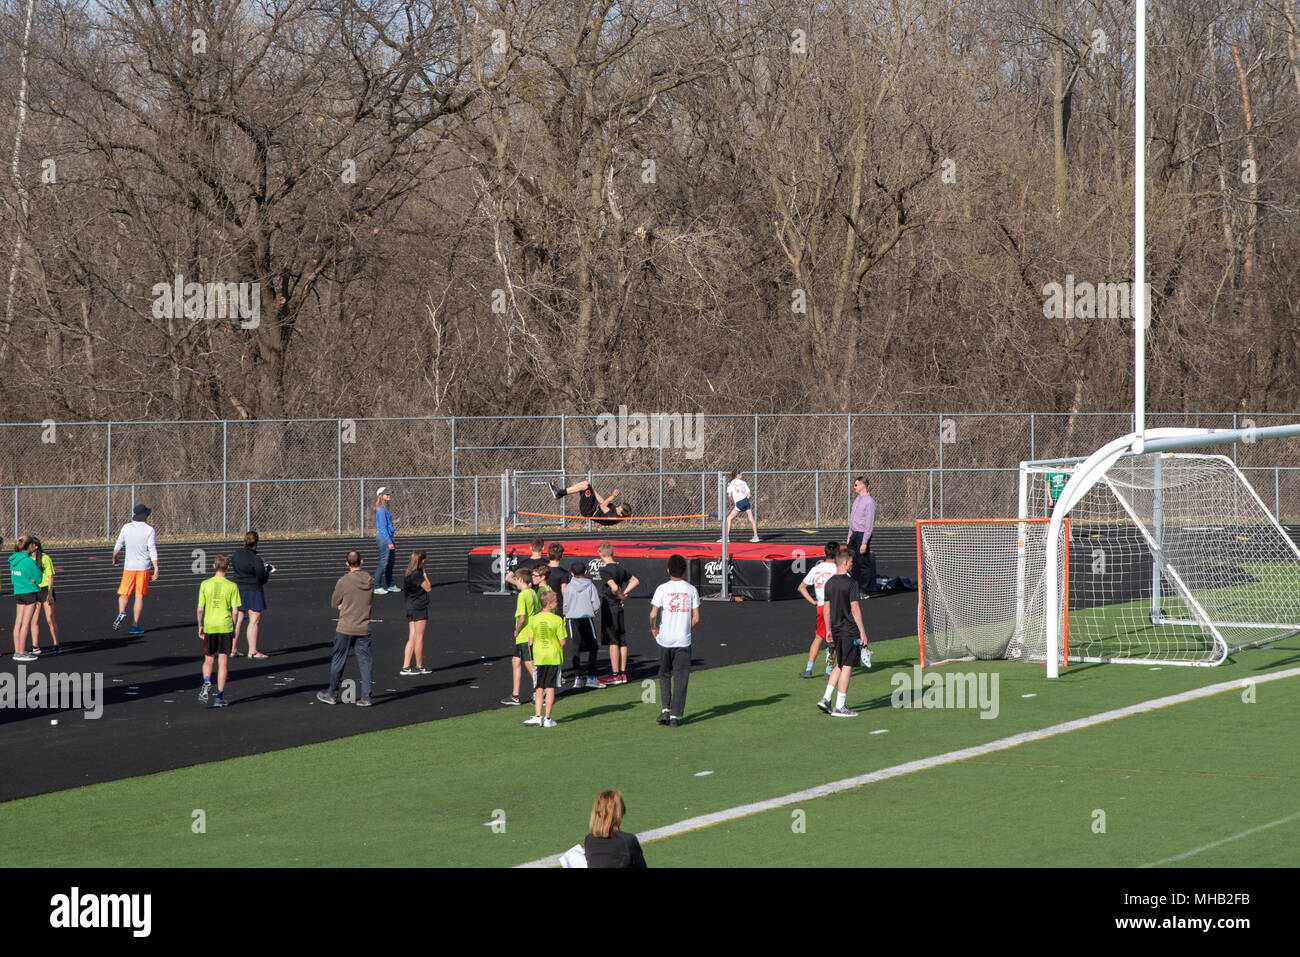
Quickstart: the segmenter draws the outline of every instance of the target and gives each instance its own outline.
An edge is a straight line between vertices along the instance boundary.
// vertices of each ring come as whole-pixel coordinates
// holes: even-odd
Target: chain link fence
[[[720,415],[637,416],[620,409],[621,415],[581,416],[92,423],[54,421],[0,425],[0,535],[33,532],[54,543],[111,539],[137,503],[147,503],[161,532],[176,538],[236,535],[253,526],[265,535],[372,534],[374,493],[380,485],[396,486],[395,510],[404,531],[484,533],[500,527],[500,474],[511,470],[532,476],[509,490],[512,510],[575,512],[574,500],[554,501],[544,483],[590,477],[604,495],[618,487],[639,516],[704,514],[710,518],[652,521],[638,527],[699,527],[717,523],[717,473],[742,469],[754,492],[758,521],[771,526],[843,527],[855,474],[868,473],[883,524],[908,524],[918,518],[1015,515],[1017,465],[1021,460],[1086,455],[1132,427],[1126,414]],[[1240,467],[1283,522],[1300,520],[1300,440],[1281,440],[1220,447]],[[1293,421],[1292,416],[1224,414],[1150,415],[1149,427],[1261,428]]]

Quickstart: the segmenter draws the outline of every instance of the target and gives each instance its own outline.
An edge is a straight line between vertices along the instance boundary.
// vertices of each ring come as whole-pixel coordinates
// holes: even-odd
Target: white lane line
[[[1300,812],[1293,814],[1275,821],[1249,829],[1239,833],[1202,846],[1175,856],[1151,863],[1140,865],[1140,868],[1149,868],[1186,859],[1208,850],[1294,820],[1300,819]]]
[[[728,821],[801,802],[816,799],[866,785],[1008,749],[1142,713],[1196,700],[1229,691],[1243,689],[1249,684],[1257,685],[1300,675],[1299,667],[1247,679],[1238,678],[1061,723],[1037,730],[1024,732],[986,743],[902,764],[785,795],[691,818],[637,834],[638,840],[643,843],[678,835]],[[559,854],[516,865],[520,867],[558,867]]]

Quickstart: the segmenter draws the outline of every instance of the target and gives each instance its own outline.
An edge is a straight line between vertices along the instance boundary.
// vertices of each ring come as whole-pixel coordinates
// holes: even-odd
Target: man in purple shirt
[[[865,476],[858,476],[854,482],[855,498],[851,504],[847,544],[853,555],[852,576],[857,582],[864,597],[873,590],[876,576],[875,557],[869,550],[876,516],[876,502],[868,491],[868,482]]]

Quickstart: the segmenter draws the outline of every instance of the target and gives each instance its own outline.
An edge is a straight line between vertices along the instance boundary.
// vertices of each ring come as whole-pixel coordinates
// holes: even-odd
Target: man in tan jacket
[[[370,634],[371,603],[373,583],[369,575],[361,570],[362,558],[356,550],[347,555],[348,572],[336,582],[330,605],[339,612],[338,625],[334,638],[329,691],[317,693],[317,699],[326,704],[335,705],[349,652],[354,646],[361,673],[361,697],[356,701],[357,706],[369,707],[371,703],[373,661]]]

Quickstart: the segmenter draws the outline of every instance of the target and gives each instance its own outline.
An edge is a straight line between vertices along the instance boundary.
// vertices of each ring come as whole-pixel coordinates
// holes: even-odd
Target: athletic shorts
[[[517,642],[514,647],[514,651],[512,657],[520,659],[525,662],[532,662],[532,651],[531,647],[526,640],[521,642]]]
[[[260,589],[246,589],[240,588],[239,591],[241,602],[240,610],[245,612],[256,611],[260,612],[265,611],[267,607],[264,592]]]
[[[46,602],[50,595],[50,589],[48,585],[39,589],[37,593],[37,598],[39,603],[43,603]]]
[[[37,604],[39,601],[39,595],[35,592],[15,595],[16,604],[20,605]]]
[[[851,668],[855,667],[861,663],[861,646],[853,644],[857,639],[857,635],[834,639],[837,664]]]
[[[584,517],[592,517],[597,515],[598,508],[598,504],[594,493],[579,493],[579,513]]]
[[[612,646],[627,647],[624,619],[624,607],[620,604],[611,604],[602,602],[601,629],[601,643],[606,646]]]
[[[825,623],[824,606],[817,606],[815,637],[822,639],[827,639],[827,635]]]
[[[231,651],[232,633],[217,634],[207,633],[204,639],[204,654],[208,657],[214,657],[220,655],[229,655]]]
[[[549,687],[557,687],[559,683],[560,665],[538,665],[536,668],[536,690],[544,690]]]
[[[428,621],[428,606],[421,608],[406,608],[406,617],[408,621]]]
[[[148,568],[144,570],[124,570],[117,594],[121,596],[131,595],[133,591],[142,596],[147,594],[151,572]]]
[[[740,512],[748,511],[751,507],[750,501],[747,497],[736,501],[733,506]]]

